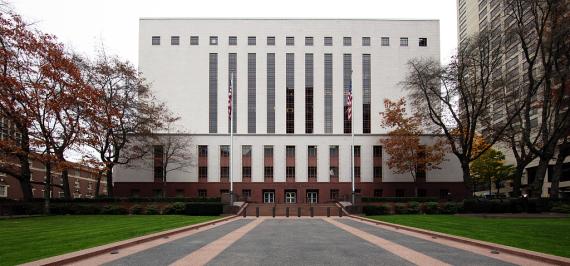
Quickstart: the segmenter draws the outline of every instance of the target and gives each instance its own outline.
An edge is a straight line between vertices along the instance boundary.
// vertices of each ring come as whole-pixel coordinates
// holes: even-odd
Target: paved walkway
[[[77,265],[547,265],[540,262],[505,254],[494,254],[484,249],[443,239],[434,238],[420,234],[348,218],[264,218],[239,218],[166,238],[153,241],[120,250],[114,254],[105,254],[75,263]]]

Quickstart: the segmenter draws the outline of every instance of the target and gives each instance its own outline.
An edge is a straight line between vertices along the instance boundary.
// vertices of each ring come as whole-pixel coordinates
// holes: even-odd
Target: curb
[[[475,246],[497,251],[530,259],[544,262],[557,265],[566,265],[570,266],[570,258],[562,257],[533,251],[517,248],[489,242],[471,239],[469,238],[451,235],[423,229],[380,221],[350,214],[349,217],[359,220],[370,222],[379,225],[388,226],[413,232],[441,238]]]
[[[198,229],[206,226],[233,219],[237,217],[237,215],[233,215],[206,222],[173,229],[144,236],[142,236],[103,245],[56,256],[46,258],[26,263],[21,265],[34,265],[51,266],[69,264],[74,263],[89,258],[103,254],[113,252],[111,251],[122,249],[143,243],[188,231]]]

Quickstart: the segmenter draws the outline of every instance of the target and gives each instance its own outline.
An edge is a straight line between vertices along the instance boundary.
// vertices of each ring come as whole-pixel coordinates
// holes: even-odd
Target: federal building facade
[[[388,157],[380,142],[389,130],[380,126],[379,117],[385,97],[393,100],[407,96],[399,84],[406,76],[408,60],[415,57],[440,58],[439,20],[285,19],[206,19],[144,18],[140,20],[139,45],[139,68],[160,100],[165,101],[169,108],[181,117],[180,125],[191,139],[192,165],[168,174],[165,183],[160,173],[161,146],[152,147],[154,154],[128,167],[120,166],[114,169],[116,194],[120,196],[148,196],[159,195],[191,197],[218,197],[230,190],[230,167],[233,172],[233,191],[237,198],[254,202],[277,203],[325,202],[348,199],[352,192],[351,146],[353,130],[355,150],[354,169],[356,195],[366,197],[415,196],[414,179],[408,174],[396,174],[385,164]],[[460,165],[450,153],[439,169],[417,173],[418,196],[463,198],[464,194]],[[232,123],[228,115],[228,89],[231,82],[233,86]],[[352,89],[352,124],[347,114],[347,96]],[[230,129],[233,133],[232,161],[230,166]],[[428,143],[433,139],[426,135],[421,141]]]

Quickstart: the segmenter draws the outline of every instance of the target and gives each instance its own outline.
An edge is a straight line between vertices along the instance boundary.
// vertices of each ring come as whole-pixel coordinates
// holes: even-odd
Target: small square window
[[[198,192],[198,197],[204,198],[207,197],[207,190],[205,189],[199,189]]]
[[[229,41],[228,41],[230,46],[233,46],[237,45],[237,36],[229,36]]]
[[[216,36],[210,36],[210,45],[218,45],[218,37]]]
[[[333,38],[331,37],[324,37],[324,46],[332,46],[333,44]]]
[[[419,38],[419,46],[422,47],[427,47],[427,38]]]
[[[190,39],[190,45],[199,45],[199,36],[191,36]]]
[[[180,41],[180,37],[178,36],[171,36],[171,45],[179,45]]]
[[[351,46],[352,42],[351,41],[351,37],[344,37],[343,40],[343,46]]]
[[[160,45],[160,36],[152,36],[152,45]]]
[[[406,37],[401,37],[400,40],[400,46],[408,46],[408,38]]]
[[[362,46],[370,46],[371,44],[371,38],[369,37],[362,37]]]
[[[274,46],[275,44],[275,37],[273,36],[268,36],[267,39],[267,45],[270,46]]]
[[[245,178],[251,178],[251,167],[244,166],[243,168],[242,166],[242,177]]]
[[[381,37],[381,46],[390,46],[390,38],[388,37]]]
[[[249,36],[248,39],[248,45],[253,46],[257,45],[256,44],[256,37],[254,36]]]
[[[286,38],[286,45],[289,46],[294,46],[294,37],[290,36],[289,36],[287,37]]]
[[[199,178],[207,178],[208,176],[208,168],[204,166],[201,166],[198,168],[199,172]]]
[[[305,46],[313,46],[314,41],[313,37],[305,37]]]

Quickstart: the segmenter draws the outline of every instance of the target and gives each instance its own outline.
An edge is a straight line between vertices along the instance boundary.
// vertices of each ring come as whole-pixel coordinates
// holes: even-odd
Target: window
[[[363,133],[371,133],[371,58],[370,54],[362,54],[362,75],[363,85],[362,83],[363,94],[362,98],[363,102]]]
[[[178,36],[171,36],[171,45],[179,45],[180,41],[180,37]]]
[[[338,178],[339,174],[339,168],[336,166],[331,166],[330,168],[329,175],[330,173],[330,178]]]
[[[286,134],[294,134],[294,99],[295,101],[294,92],[294,53],[287,53],[286,56]]]
[[[209,116],[209,133],[217,133],[217,109],[218,73],[218,57],[217,53],[210,53],[209,56]]]
[[[408,38],[406,37],[401,37],[400,40],[400,46],[408,46]]]
[[[333,41],[332,37],[324,37],[324,46],[331,46],[333,45]]]
[[[266,107],[267,113],[267,133],[275,133],[275,53],[268,53],[267,56],[267,109]]]
[[[206,145],[199,145],[198,148],[199,157],[207,157],[208,155],[208,146]]]
[[[247,84],[248,88],[248,115],[247,119],[248,129],[248,133],[256,133],[256,74],[256,53],[248,53],[248,80]]]
[[[221,179],[229,179],[229,167],[225,166],[221,166],[223,167],[220,167],[220,175]]]
[[[381,46],[390,46],[390,38],[388,37],[381,37]]]
[[[268,166],[264,167],[264,178],[273,178],[273,167],[271,166]]]
[[[210,45],[218,45],[218,37],[216,36],[210,36]]]
[[[427,38],[419,38],[419,46],[422,47],[427,47]]]
[[[248,45],[251,46],[255,46],[256,44],[256,37],[254,36],[249,36],[248,39]]]
[[[313,54],[308,52],[305,56],[305,133],[313,133],[314,125],[313,123],[314,119],[314,105],[313,82]]]
[[[308,178],[317,178],[317,167],[313,166],[309,166],[308,169]]]
[[[238,92],[238,88],[237,79],[238,75],[237,70],[237,53],[228,53],[228,87],[230,82],[230,79],[233,75],[232,102],[232,117],[231,121],[232,125],[230,125],[230,121],[228,118],[228,133],[230,133],[229,129],[233,130],[233,133],[236,133],[237,129],[238,102],[237,100]]]
[[[352,133],[352,122],[348,115],[349,111],[348,101],[349,89],[351,89],[352,83],[351,85],[352,79],[352,54],[343,54],[343,85],[344,91],[343,89],[344,95],[344,110],[343,114],[344,120],[343,119],[344,125],[344,133]]]
[[[369,37],[362,37],[362,46],[370,46],[371,44],[371,38]]]
[[[228,43],[230,46],[234,46],[237,45],[237,36],[229,36]]]
[[[162,180],[164,176],[164,171],[163,167],[164,163],[164,147],[161,145],[157,145],[153,146],[154,167],[154,176],[155,180]]]
[[[383,190],[381,189],[374,189],[374,193],[373,191],[374,195],[372,196],[377,197],[383,197]]]
[[[245,158],[251,158],[251,156],[252,146],[250,145],[242,145],[242,157]]]
[[[333,83],[333,72],[332,68],[333,60],[333,55],[329,53],[324,55],[324,123],[324,132],[328,134],[333,133],[333,95],[332,91]]]
[[[242,197],[245,199],[251,198],[251,189],[242,189]]]
[[[378,157],[382,157],[382,146],[373,146],[373,157],[378,158]]]
[[[305,37],[305,46],[313,46],[314,41],[313,37]]]
[[[198,170],[199,170],[199,175],[198,173],[199,178],[207,178],[208,174],[208,170],[207,166],[200,166]]]
[[[449,197],[450,194],[448,189],[440,189],[440,197],[441,199],[445,199]]]
[[[340,194],[338,189],[331,189],[330,192],[330,200],[338,200],[339,198],[339,194]]]
[[[223,157],[229,157],[229,152],[230,148],[229,145],[221,145],[220,148],[220,156]]]
[[[330,146],[330,156],[333,157],[337,158],[339,154],[339,147],[336,145],[332,145],[334,146]]]
[[[294,44],[294,38],[295,37],[290,36],[286,37],[286,45],[289,46],[293,46]]]
[[[295,157],[295,146],[286,146],[286,156],[289,157]]]
[[[295,167],[293,166],[288,166],[290,167],[286,167],[286,177],[289,178],[295,178]]]
[[[273,146],[269,145],[265,145],[264,148],[264,158],[273,158]]]
[[[152,36],[152,45],[160,45],[160,36]]]
[[[360,148],[362,148],[358,145],[355,145],[354,148],[354,156],[355,158],[360,157]]]
[[[352,37],[344,37],[343,40],[343,46],[350,46],[352,45],[351,38]]]
[[[275,44],[275,37],[273,36],[268,36],[267,39],[267,45],[270,46],[274,46]]]
[[[207,190],[205,189],[198,189],[198,197],[204,198],[207,197]]]
[[[8,192],[8,186],[6,185],[0,185],[0,198],[7,198]]]
[[[381,180],[382,176],[382,167],[380,166],[374,166],[373,169],[373,177],[376,178],[380,178]]]
[[[317,146],[308,146],[308,157],[317,157]]]
[[[251,178],[251,167],[247,166],[243,166],[245,167],[242,167],[242,178]]]
[[[354,169],[354,176],[355,178],[359,178],[361,177],[360,172],[361,174],[361,170],[360,166],[355,166]]]
[[[191,36],[190,39],[190,45],[199,45],[199,36]]]

